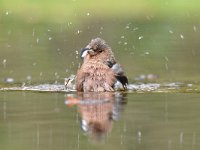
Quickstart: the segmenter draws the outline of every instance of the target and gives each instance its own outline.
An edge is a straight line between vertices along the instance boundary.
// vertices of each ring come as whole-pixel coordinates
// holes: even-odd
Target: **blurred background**
[[[80,49],[86,46],[92,38],[102,37],[112,49],[118,62],[123,65],[125,71],[131,83],[149,83],[154,82],[169,85],[164,92],[158,89],[155,93],[147,92],[141,93],[134,90],[123,94],[115,93],[124,101],[116,99],[112,112],[120,119],[112,122],[113,127],[102,144],[94,144],[80,128],[81,113],[78,113],[78,107],[66,107],[65,102],[69,96],[78,97],[76,92],[63,93],[55,92],[45,92],[9,91],[0,91],[0,150],[21,150],[82,149],[108,150],[137,149],[143,150],[150,149],[175,150],[191,149],[200,150],[200,127],[200,111],[199,91],[200,71],[200,0],[120,0],[116,1],[106,0],[95,1],[91,0],[0,0],[0,88],[11,86],[34,85],[50,83],[63,84],[64,78],[76,73],[82,61],[79,56]],[[179,84],[181,82],[187,84]],[[96,105],[92,105],[96,109]]]
[[[80,49],[87,45],[92,38],[99,37],[103,38],[112,49],[116,58],[123,66],[131,83],[150,76],[149,82],[198,82],[200,78],[199,74],[200,70],[200,18],[200,1],[196,0],[189,1],[185,0],[142,0],[138,1],[134,0],[123,0],[114,2],[109,0],[94,1],[90,0],[53,0],[49,1],[45,0],[20,0],[16,1],[10,0],[0,0],[0,86],[4,86],[11,83],[18,84],[63,83],[64,78],[76,73],[81,61],[79,57],[79,53]]]

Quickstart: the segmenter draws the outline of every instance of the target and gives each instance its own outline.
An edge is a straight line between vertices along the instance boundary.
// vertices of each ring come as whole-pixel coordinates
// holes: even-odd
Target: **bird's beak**
[[[89,48],[83,48],[82,50],[81,48],[80,57],[83,59],[87,54],[89,49],[90,50]]]

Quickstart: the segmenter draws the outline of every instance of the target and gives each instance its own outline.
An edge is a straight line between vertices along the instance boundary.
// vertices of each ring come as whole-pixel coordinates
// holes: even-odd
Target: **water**
[[[186,149],[199,150],[200,129],[199,124],[200,117],[199,112],[200,104],[199,100],[200,84],[200,59],[199,42],[200,36],[199,5],[195,2],[188,4],[182,1],[164,2],[120,2],[113,7],[112,3],[105,1],[94,3],[95,7],[83,2],[74,0],[68,3],[62,2],[30,2],[23,0],[23,8],[19,7],[17,2],[3,1],[1,5],[0,20],[0,149],[7,150],[13,149],[17,150],[74,149],[105,149],[113,150],[124,149],[181,150]],[[102,94],[78,94],[74,89],[73,84],[68,91],[64,86],[65,78],[76,73],[81,63],[79,55],[80,49],[87,45],[90,40],[97,37],[103,38],[112,49],[118,62],[122,64],[129,80],[128,91]]]
[[[27,23],[11,17],[9,19],[4,16],[2,20],[2,25],[0,39],[1,43],[0,44],[1,53],[0,58],[0,67],[1,71],[0,78],[0,82],[5,82],[7,78],[12,78],[14,83],[22,84],[25,83],[32,84],[55,83],[55,82],[62,83],[64,78],[76,73],[78,67],[81,62],[78,52],[93,38],[98,37],[105,39],[108,44],[112,49],[118,62],[122,64],[131,82],[134,82],[138,76],[152,74],[158,77],[152,81],[154,82],[198,82],[200,78],[199,73],[200,68],[199,63],[200,58],[199,47],[199,20],[194,18],[189,18],[189,21],[185,20],[165,18],[167,20],[157,19],[140,21],[140,20],[123,19],[119,21],[107,20],[97,22],[91,19],[84,23],[80,24],[76,24],[69,28],[65,22],[59,23],[50,23],[42,22],[41,24]],[[77,30],[84,31],[76,34]],[[15,24],[15,28],[10,24]]]
[[[0,147],[5,150],[14,149],[67,149],[142,149],[164,149],[168,150],[175,149],[199,149],[199,137],[200,131],[199,122],[200,118],[199,109],[200,105],[199,98],[199,94],[193,93],[188,94],[180,93],[146,93],[139,94],[133,93],[115,93],[115,96],[106,94],[107,98],[111,98],[112,102],[99,102],[97,97],[106,98],[101,95],[92,95],[97,101],[92,103],[88,102],[92,99],[85,102],[73,103],[73,105],[66,105],[66,100],[69,100],[69,97],[79,98],[80,101],[83,97],[87,100],[89,95],[76,95],[76,93],[58,93],[24,92],[4,92],[0,91],[0,123]],[[103,129],[87,131],[83,121],[88,119],[88,114],[92,118],[102,122]],[[113,115],[106,119],[109,112]]]

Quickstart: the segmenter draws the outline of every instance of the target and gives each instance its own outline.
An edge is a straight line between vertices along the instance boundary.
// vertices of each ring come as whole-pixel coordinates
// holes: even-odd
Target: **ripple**
[[[130,93],[145,93],[149,92],[154,93],[165,93],[172,92],[191,93],[199,93],[200,91],[200,85],[188,83],[174,82],[170,82],[172,83],[145,83],[129,84],[127,87],[127,92]],[[38,84],[40,85],[21,86],[10,87],[6,87],[0,88],[0,91],[30,91],[47,92],[73,92],[77,91],[73,88],[68,88],[67,90],[63,84]],[[72,87],[74,87],[73,85]]]

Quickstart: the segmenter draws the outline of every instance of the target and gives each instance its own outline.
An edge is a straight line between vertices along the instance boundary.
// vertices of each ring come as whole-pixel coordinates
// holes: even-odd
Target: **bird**
[[[123,70],[121,65],[117,63],[113,53],[111,49],[106,43],[104,40],[98,37],[99,38],[92,39],[90,43],[84,48],[81,50],[80,55],[83,60],[83,62],[80,68],[78,69],[76,79],[76,90],[82,92],[106,92],[115,91],[115,88],[119,87],[123,90],[127,89],[128,79]]]

